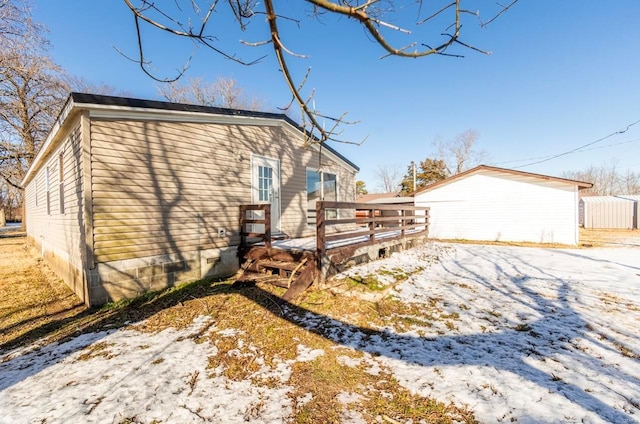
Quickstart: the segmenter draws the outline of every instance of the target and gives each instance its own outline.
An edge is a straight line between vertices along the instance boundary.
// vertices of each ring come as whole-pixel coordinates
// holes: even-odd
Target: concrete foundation
[[[164,289],[181,283],[208,277],[223,278],[233,275],[239,269],[239,261],[237,257],[237,245],[224,248],[203,250],[174,254],[154,256],[101,263],[96,263],[92,270],[87,267],[84,271],[73,263],[68,256],[50,249],[43,241],[29,236],[28,243],[40,251],[42,256],[55,273],[60,276],[82,301],[89,306],[97,306],[110,302],[138,296],[146,292]]]
[[[177,284],[207,277],[224,278],[234,274],[238,270],[237,245],[227,248],[203,250],[175,254],[163,255],[109,262],[96,264],[95,268],[87,272],[91,305],[97,305],[128,298],[133,298],[145,292],[159,290],[173,286]]]
[[[374,244],[361,246],[348,247],[327,251],[327,253],[321,260],[321,268],[320,279],[322,284],[327,279],[353,266],[372,261],[377,259],[389,257],[392,253],[401,251],[425,244],[429,238],[425,233],[419,236],[409,237],[384,241],[378,241]]]

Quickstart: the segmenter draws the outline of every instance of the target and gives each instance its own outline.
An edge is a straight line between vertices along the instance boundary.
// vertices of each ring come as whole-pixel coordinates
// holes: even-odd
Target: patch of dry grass
[[[545,243],[523,242],[497,241],[482,241],[478,240],[456,239],[430,239],[433,241],[456,244],[471,244],[486,245],[509,246],[523,247],[546,248],[575,248],[575,246],[568,245],[559,243]]]
[[[112,345],[105,342],[97,342],[87,347],[83,352],[77,359],[79,361],[87,361],[97,357],[102,357],[106,359],[114,358],[114,356],[109,349]]]
[[[620,229],[590,229],[580,228],[579,243],[578,247],[583,248],[600,247],[619,244],[627,244],[631,239],[635,245],[640,245],[640,230]],[[546,248],[575,248],[576,246],[567,245],[558,243],[543,243],[521,242],[491,241],[481,241],[461,239],[439,239],[441,240],[432,239],[432,241],[437,241],[457,244],[475,244],[488,245],[511,246],[527,247]]]
[[[413,324],[424,325],[426,321],[414,322],[430,312],[435,320],[456,319],[455,314],[443,314],[439,309],[440,300],[434,299],[430,305],[412,305],[388,299],[373,303],[318,290],[306,291],[294,305],[287,304],[279,299],[282,289],[266,285],[236,289],[227,282],[209,285],[208,294],[189,296],[182,302],[157,312],[136,328],[145,331],[158,331],[175,325],[177,315],[184,317],[176,325],[181,326],[186,317],[195,317],[205,312],[212,317],[206,330],[195,336],[196,341],[208,341],[217,349],[209,359],[210,375],[223,375],[233,381],[251,380],[255,386],[276,387],[284,385],[292,387],[290,394],[294,411],[292,423],[340,423],[350,411],[354,411],[370,423],[380,422],[382,416],[401,422],[424,420],[428,422],[475,422],[472,412],[413,394],[399,384],[388,371],[383,370],[376,374],[370,372],[364,362],[357,366],[346,366],[339,357],[350,356],[355,362],[364,357],[363,353],[343,348],[320,330],[310,332],[296,321],[307,312],[322,317],[338,319],[364,331],[375,331],[373,327],[385,325],[408,329]],[[323,354],[312,360],[297,360],[299,346],[322,350]],[[281,363],[289,363],[293,372],[288,380],[282,381],[272,372]],[[341,401],[341,394],[347,394],[356,400],[346,404]]]
[[[629,240],[635,240],[636,244],[640,245],[640,230],[620,229],[590,229],[580,228],[580,245],[584,247],[599,247],[608,245],[624,243]]]
[[[365,361],[361,361],[359,365],[346,365],[339,358],[349,357],[356,364],[362,357],[362,353],[350,352],[347,356],[338,349],[332,349],[330,345],[325,350],[325,354],[312,361],[294,363],[291,381],[295,390],[291,395],[294,402],[295,423],[300,424],[321,422],[326,423],[340,423],[351,411],[357,413],[368,422],[374,423],[381,422],[431,422],[446,423],[459,422],[472,423],[476,421],[469,411],[413,394],[401,386],[388,370],[372,370],[368,368]],[[341,403],[341,397],[345,395],[351,400],[347,403]]]
[[[285,290],[270,286],[235,288],[229,282],[199,281],[109,305],[97,310],[72,309],[77,301],[62,282],[54,278],[52,283],[42,275],[50,271],[24,250],[25,285],[46,280],[45,286],[22,292],[26,310],[38,311],[32,324],[27,324],[17,309],[2,309],[3,314],[14,317],[12,328],[3,321],[2,348],[34,341],[38,335],[47,335],[50,342],[88,332],[134,324],[137,331],[158,332],[168,328],[185,328],[201,315],[212,317],[191,337],[196,343],[208,341],[212,346],[207,375],[201,373],[192,375],[187,383],[193,388],[202,379],[222,375],[233,381],[250,380],[254,385],[268,388],[288,386],[294,410],[290,423],[340,423],[352,412],[370,423],[385,422],[475,422],[471,411],[413,394],[399,384],[389,371],[382,368],[375,372],[371,371],[371,355],[345,348],[325,331],[334,331],[340,327],[328,318],[342,321],[355,330],[368,334],[383,326],[396,328],[400,331],[411,329],[414,325],[427,326],[433,320],[452,322],[457,319],[455,314],[443,312],[441,298],[423,305],[405,304],[387,297],[371,302],[325,290],[306,291],[293,305],[279,299]],[[110,357],[110,346],[105,343],[96,343],[87,349],[83,359],[88,360],[95,357]],[[317,320],[327,319],[327,327],[310,331],[299,322],[307,314],[314,314]],[[321,349],[323,353],[313,359],[299,360],[301,345],[306,349]],[[54,305],[68,310],[66,318],[56,321]],[[291,367],[291,375],[283,377],[275,370],[284,363]],[[2,299],[5,308],[18,300],[18,295],[12,294],[10,298]],[[376,288],[358,284],[357,290],[376,292]],[[7,274],[20,273],[15,267],[10,270],[0,267]],[[3,288],[19,288],[18,279],[13,279],[13,285]],[[344,356],[359,365],[345,365]],[[121,422],[139,422],[133,415]],[[36,268],[36,274],[28,273],[29,265]],[[26,326],[22,332],[14,331],[21,326]]]
[[[66,285],[48,267],[38,256],[36,252],[27,247],[25,237],[1,237],[0,242],[0,347],[6,344],[30,334],[29,340],[35,340],[42,335],[38,330],[49,324],[62,321],[82,313],[85,309],[84,305]]]

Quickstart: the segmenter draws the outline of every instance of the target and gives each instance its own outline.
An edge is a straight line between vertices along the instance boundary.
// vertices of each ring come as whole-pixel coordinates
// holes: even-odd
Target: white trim
[[[92,118],[105,119],[152,120],[156,121],[177,122],[184,122],[230,124],[245,125],[278,126],[287,123],[279,119],[275,119],[235,115],[215,114],[203,112],[164,110],[129,107],[94,104],[82,104],[82,108],[88,109]]]
[[[326,171],[318,168],[306,166],[306,172],[310,170],[320,174],[321,200],[324,200],[324,174],[326,173],[335,176],[336,188],[335,186],[336,194],[336,201],[340,201],[339,198],[339,174],[331,170]],[[305,191],[308,196],[308,188],[305,184]],[[306,175],[305,171],[305,182],[306,184]],[[307,200],[308,202],[308,197]]]
[[[277,233],[282,231],[282,217],[281,196],[282,188],[281,167],[281,163],[279,159],[253,153],[251,153],[251,157],[250,164],[251,168],[250,172],[251,184],[251,200],[253,204],[259,203],[255,196],[256,191],[254,186],[256,165],[256,159],[264,159],[268,161],[272,161],[276,163],[276,168],[278,189],[276,205],[278,209],[278,216],[276,228],[272,228],[272,234]]]
[[[579,194],[579,190],[578,186],[574,186],[574,195],[573,204],[575,212],[574,214],[575,240],[575,244],[579,244],[580,240],[580,204],[579,206],[580,199]]]
[[[21,183],[22,187],[25,188],[25,185],[31,180],[34,170],[38,168],[38,164],[42,161],[43,157],[51,153],[52,147],[51,145],[69,116],[75,107],[75,106],[71,98],[69,99],[63,108],[59,116],[56,120],[46,139],[27,172]]]

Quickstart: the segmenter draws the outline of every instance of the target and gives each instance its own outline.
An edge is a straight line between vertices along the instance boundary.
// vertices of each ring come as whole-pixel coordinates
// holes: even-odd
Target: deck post
[[[322,264],[326,249],[325,237],[326,233],[325,220],[325,210],[323,201],[316,201],[316,243],[317,265],[320,281],[324,281],[324,276],[322,272]]]
[[[271,204],[264,204],[264,217],[265,223],[264,221],[265,229],[264,238],[265,247],[269,249],[271,248]]]
[[[245,205],[240,205],[239,225],[240,227],[240,249],[243,250],[246,248],[247,242],[246,231],[245,226],[247,208]]]
[[[427,208],[424,210],[425,216],[425,224],[424,231],[428,231],[429,227],[429,208]]]
[[[375,208],[374,210],[373,208],[369,210],[369,215],[370,213],[371,220],[369,223],[369,229],[370,231],[369,240],[372,245],[375,241],[375,229],[376,225],[375,220]]]

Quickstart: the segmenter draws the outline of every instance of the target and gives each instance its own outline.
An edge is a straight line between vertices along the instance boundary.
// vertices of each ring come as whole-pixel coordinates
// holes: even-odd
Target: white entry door
[[[255,204],[271,204],[271,231],[273,235],[281,232],[280,221],[280,165],[279,160],[256,155],[252,155],[252,202]],[[260,229],[264,232],[264,227]]]

